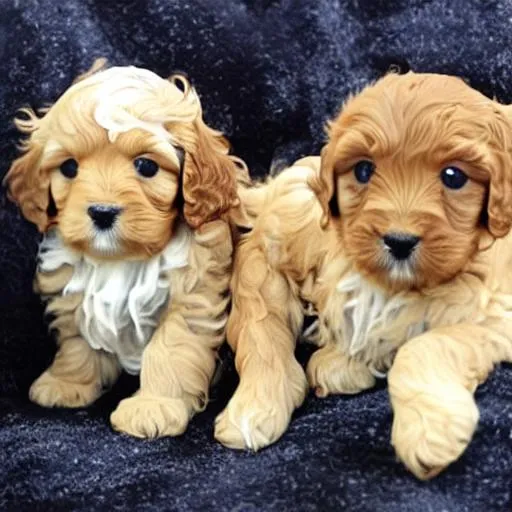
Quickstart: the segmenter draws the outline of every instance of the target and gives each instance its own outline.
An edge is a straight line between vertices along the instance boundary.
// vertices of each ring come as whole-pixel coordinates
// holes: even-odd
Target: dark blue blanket
[[[0,510],[220,510],[481,511],[508,511],[512,510],[512,368],[503,366],[477,393],[482,417],[475,439],[462,459],[431,483],[416,482],[397,462],[389,444],[391,413],[385,387],[356,397],[309,398],[280,442],[256,455],[229,451],[213,441],[213,419],[226,402],[236,383],[233,368],[229,366],[206,412],[196,417],[181,438],[146,442],[120,436],[111,431],[107,417],[118,401],[136,388],[136,380],[125,376],[112,392],[86,411],[46,411],[27,402],[27,387],[51,360],[55,345],[47,335],[40,303],[30,290],[38,239],[36,229],[24,221],[1,193],[0,198]],[[0,178],[15,155],[16,132],[10,120],[20,106],[39,107],[56,99],[79,73],[88,68],[96,56],[107,56],[113,65],[136,64],[166,75],[181,69],[189,75],[200,93],[208,123],[226,133],[255,176],[300,156],[318,152],[324,140],[323,124],[347,95],[392,67],[459,74],[484,93],[512,103],[512,4],[504,0],[346,0],[118,0],[4,0],[0,2]]]

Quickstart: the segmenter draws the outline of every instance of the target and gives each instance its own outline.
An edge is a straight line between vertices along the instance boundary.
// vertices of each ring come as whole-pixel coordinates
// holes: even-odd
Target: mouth
[[[411,283],[416,279],[414,265],[409,261],[395,261],[388,265],[386,269],[391,280],[396,282],[403,283]]]
[[[118,255],[121,251],[121,245],[115,227],[106,230],[104,229],[100,230],[93,228],[92,232],[89,239],[89,245],[92,251],[99,256],[110,257]]]
[[[384,244],[379,261],[380,268],[386,273],[390,280],[397,283],[406,284],[413,283],[417,277],[417,251],[413,251],[407,258],[398,258],[394,256]]]

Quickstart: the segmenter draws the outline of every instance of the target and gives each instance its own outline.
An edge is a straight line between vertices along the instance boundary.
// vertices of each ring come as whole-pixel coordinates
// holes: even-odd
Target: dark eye
[[[158,172],[159,168],[158,164],[154,161],[150,159],[146,158],[138,158],[134,160],[134,165],[137,172],[142,176],[148,178],[152,177]]]
[[[442,170],[440,176],[443,183],[447,188],[454,189],[460,189],[465,185],[468,180],[468,176],[464,172],[458,168],[451,166],[453,167],[448,167]]]
[[[370,181],[371,177],[375,170],[375,166],[372,161],[363,160],[356,163],[354,167],[354,173],[355,177],[359,183],[365,184]]]
[[[71,179],[75,178],[78,172],[78,164],[76,160],[72,159],[68,159],[61,164],[59,169],[63,176],[67,178]]]

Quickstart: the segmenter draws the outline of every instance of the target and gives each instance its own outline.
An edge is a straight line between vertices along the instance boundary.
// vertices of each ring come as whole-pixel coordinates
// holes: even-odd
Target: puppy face
[[[24,145],[25,155],[15,161],[6,178],[12,196],[20,205],[26,217],[37,224],[42,232],[55,225],[65,243],[76,250],[97,258],[145,258],[160,252],[170,240],[177,217],[181,215],[193,229],[220,216],[237,204],[235,160],[227,155],[227,144],[220,134],[207,127],[202,120],[199,100],[195,92],[184,79],[165,80],[146,70],[129,67],[91,73],[74,85],[53,105],[42,119],[27,110],[28,120],[18,121],[19,128],[30,135]]]
[[[66,243],[77,250],[99,256],[136,256],[150,255],[161,251],[170,238],[178,210],[174,205],[178,193],[180,166],[179,154],[171,144],[166,144],[147,132],[137,129],[122,134],[113,142],[109,141],[104,130],[98,127],[89,129],[85,138],[76,133],[73,141],[62,138],[52,141],[52,149],[45,152],[42,165],[50,173],[50,189],[56,209],[54,220],[58,225],[61,236]]]
[[[389,75],[348,102],[339,116],[329,127],[330,140],[322,155],[321,182],[317,189],[325,208],[337,223],[344,250],[362,274],[393,290],[430,287],[449,280],[462,270],[486,238],[504,236],[509,230],[512,217],[510,201],[512,165],[510,154],[511,126],[501,106],[478,93],[456,78],[438,75],[419,75],[411,73],[401,76]]]

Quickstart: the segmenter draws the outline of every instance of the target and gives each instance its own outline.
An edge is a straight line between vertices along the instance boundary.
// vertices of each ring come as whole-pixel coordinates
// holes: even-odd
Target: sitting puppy
[[[399,456],[418,478],[431,478],[461,455],[473,435],[479,414],[472,394],[498,361],[512,361],[512,235],[508,236],[512,221],[512,124],[501,106],[480,94],[455,77],[409,73],[402,76],[390,74],[349,100],[338,117],[329,126],[329,140],[320,159],[304,159],[261,188],[245,190],[247,209],[258,216],[253,230],[242,242],[237,253],[232,288],[234,302],[228,323],[228,339],[236,354],[236,365],[241,379],[237,391],[216,423],[216,438],[229,447],[259,449],[275,441],[284,433],[294,409],[302,403],[308,384],[322,397],[332,393],[355,393],[373,386],[377,377],[387,372],[394,417],[392,440]],[[307,303],[319,314],[315,339],[320,348],[311,358],[305,374],[293,355]]]
[[[140,373],[140,389],[134,396],[122,401],[110,419],[114,428],[141,438],[182,434],[193,414],[205,407],[210,382],[216,365],[216,350],[224,340],[233,245],[233,222],[242,215],[237,194],[237,175],[243,173],[243,163],[228,154],[227,145],[221,134],[204,125],[199,97],[183,76],[165,80],[149,71],[132,67],[116,67],[104,70],[100,62],[73,84],[42,118],[25,109],[26,118],[16,120],[20,130],[30,136],[21,144],[25,154],[14,162],[5,179],[12,198],[19,204],[24,215],[45,234],[40,249],[35,288],[48,300],[47,311],[55,317],[50,327],[58,332],[58,351],[52,364],[31,386],[30,399],[43,406],[82,407],[93,402],[116,381],[122,369],[132,374]]]

